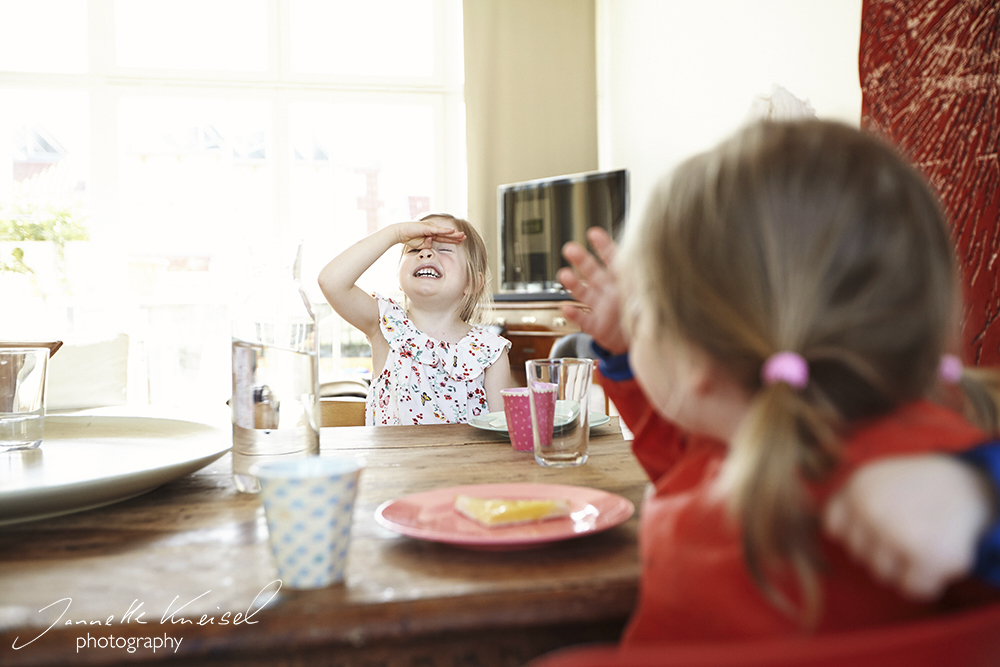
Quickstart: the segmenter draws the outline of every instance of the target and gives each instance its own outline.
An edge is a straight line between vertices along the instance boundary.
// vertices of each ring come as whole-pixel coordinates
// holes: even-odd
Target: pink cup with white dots
[[[504,401],[504,410],[507,428],[513,449],[517,451],[530,452],[534,450],[529,392],[528,387],[507,389],[500,391]],[[551,436],[555,406],[554,393],[550,410],[543,410],[543,420],[548,419],[548,428],[542,430]]]

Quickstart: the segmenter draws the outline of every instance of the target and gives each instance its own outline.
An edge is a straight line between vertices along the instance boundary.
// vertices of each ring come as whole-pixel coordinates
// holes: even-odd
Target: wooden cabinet
[[[568,301],[539,301],[535,302],[494,302],[492,322],[504,329],[504,337],[511,341],[512,346],[509,355],[512,377],[518,386],[526,386],[525,361],[532,359],[547,358],[552,347],[557,339],[567,334],[579,331],[578,327],[563,316],[559,307]]]

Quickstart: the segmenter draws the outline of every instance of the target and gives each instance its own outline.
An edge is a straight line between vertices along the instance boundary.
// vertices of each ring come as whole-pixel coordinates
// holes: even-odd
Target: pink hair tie
[[[955,355],[949,354],[944,354],[941,359],[938,372],[942,380],[950,384],[956,384],[961,380],[963,368],[961,360]]]
[[[764,385],[772,385],[779,382],[785,383],[796,389],[802,389],[807,385],[809,378],[808,364],[802,356],[794,352],[785,351],[773,354],[765,362],[761,371],[761,378]]]

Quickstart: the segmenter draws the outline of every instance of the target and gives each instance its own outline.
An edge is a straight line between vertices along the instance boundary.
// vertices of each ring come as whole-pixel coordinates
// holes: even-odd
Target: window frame
[[[89,94],[89,168],[87,174],[87,213],[91,220],[98,220],[102,235],[120,235],[127,227],[119,203],[120,178],[119,107],[122,100],[133,96],[150,97],[161,96],[232,100],[265,100],[271,107],[271,122],[268,160],[272,168],[274,211],[272,224],[275,237],[296,231],[291,199],[292,155],[288,124],[289,108],[299,102],[403,104],[416,101],[432,107],[435,145],[433,208],[463,214],[467,209],[467,184],[465,142],[465,119],[461,0],[431,0],[433,23],[434,71],[430,77],[343,76],[323,74],[297,74],[291,70],[290,14],[294,0],[267,0],[268,24],[267,71],[214,71],[121,67],[116,63],[115,0],[82,0],[87,6],[88,67],[81,73],[0,72],[0,91],[12,90],[43,91],[81,91]]]
[[[432,0],[435,34],[443,38],[434,40],[434,75],[426,78],[383,77],[353,77],[313,74],[296,74],[291,71],[290,24],[291,0],[267,0],[270,28],[267,72],[171,70],[120,67],[115,61],[114,1],[88,0],[88,67],[85,73],[73,74],[0,71],[0,89],[83,91],[90,93],[91,143],[91,166],[88,187],[88,207],[94,217],[100,217],[112,230],[121,228],[117,209],[118,177],[118,105],[121,99],[130,95],[265,99],[271,101],[275,184],[275,226],[287,226],[291,221],[289,171],[290,149],[287,128],[288,105],[298,101],[391,101],[410,96],[436,100],[434,144],[443,147],[434,166],[438,178],[434,198],[444,210],[467,210],[464,144],[463,72],[449,63],[462,62],[454,56],[462,53],[461,27],[453,24],[460,16],[460,0]]]

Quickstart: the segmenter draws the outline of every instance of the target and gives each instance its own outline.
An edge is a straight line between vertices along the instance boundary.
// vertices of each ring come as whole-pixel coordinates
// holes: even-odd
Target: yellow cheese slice
[[[519,499],[489,499],[458,495],[455,499],[454,508],[460,513],[487,527],[494,527],[533,522],[566,516],[570,515],[570,505],[567,499],[545,499],[541,500]]]

